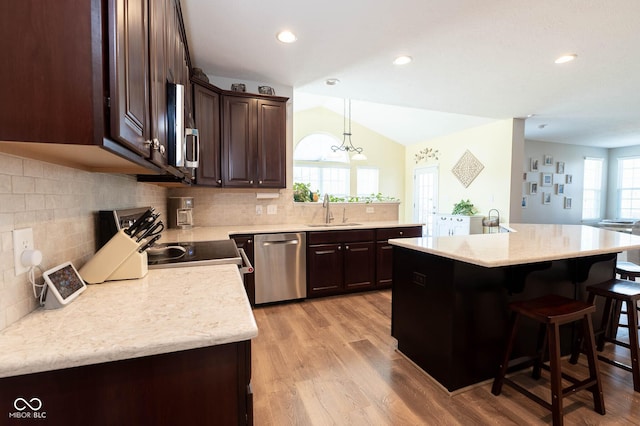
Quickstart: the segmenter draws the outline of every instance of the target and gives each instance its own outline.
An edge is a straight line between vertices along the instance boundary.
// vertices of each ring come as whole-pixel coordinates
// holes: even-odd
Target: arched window
[[[311,185],[312,190],[319,191],[321,196],[326,193],[338,197],[348,197],[350,192],[350,161],[348,153],[343,151],[334,152],[331,147],[340,145],[341,141],[329,134],[321,133],[313,133],[301,139],[294,151],[294,182],[299,182]]]

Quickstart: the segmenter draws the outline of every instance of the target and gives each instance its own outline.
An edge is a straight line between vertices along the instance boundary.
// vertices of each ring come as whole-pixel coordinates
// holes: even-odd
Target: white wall
[[[501,222],[508,222],[511,209],[511,187],[514,183],[512,172],[513,154],[520,158],[518,154],[522,149],[524,129],[519,120],[508,119],[477,127],[409,146],[406,151],[405,199],[409,200],[413,198],[413,175],[416,168],[431,164],[438,164],[439,174],[438,209],[439,213],[451,213],[454,204],[463,199],[468,199],[478,208],[478,214],[487,215],[490,209],[497,209],[500,214]],[[484,168],[466,189],[452,172],[453,168],[467,149],[483,164]],[[424,148],[431,148],[439,150],[439,159],[416,163],[415,155]],[[411,203],[405,203],[404,219],[411,222],[413,213]]]
[[[527,140],[525,144],[524,157],[522,163],[522,173],[527,177],[521,176],[522,195],[527,197],[528,206],[522,209],[521,223],[541,223],[578,224],[582,223],[582,198],[584,175],[584,157],[604,158],[604,164],[603,176],[607,177],[607,165],[609,154],[607,149],[601,148]],[[553,187],[548,187],[541,186],[541,173],[553,173]],[[529,194],[529,182],[538,182],[538,193],[534,195]],[[538,159],[539,172],[531,172],[530,163],[532,158]],[[556,186],[559,182],[565,184],[565,195],[556,195]],[[551,192],[551,204],[543,204],[543,192]],[[547,166],[543,164],[544,155],[550,155],[553,159],[553,166]],[[572,209],[564,209],[564,197],[570,197],[572,201]],[[564,174],[556,174],[558,161],[565,163]],[[572,175],[572,184],[566,184],[566,175]],[[603,201],[602,212],[602,217],[605,217],[605,204]]]

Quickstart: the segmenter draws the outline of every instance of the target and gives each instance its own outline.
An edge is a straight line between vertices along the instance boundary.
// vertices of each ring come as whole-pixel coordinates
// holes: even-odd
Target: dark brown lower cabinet
[[[376,230],[376,288],[390,288],[392,285],[393,249],[393,247],[388,242],[389,239],[397,238],[422,237],[422,226],[411,226],[409,227],[381,228]]]
[[[329,231],[309,232],[307,236],[307,297],[314,297],[339,294],[373,288],[375,281],[375,265],[376,259],[374,238],[376,232],[372,229],[365,230]]]
[[[45,417],[47,425],[106,425],[252,425],[251,360],[251,341],[233,343],[131,359],[5,378],[0,379],[0,405],[6,424],[25,424],[25,415]],[[28,409],[20,411],[13,406],[18,397],[28,401],[37,397],[43,405],[37,410]]]

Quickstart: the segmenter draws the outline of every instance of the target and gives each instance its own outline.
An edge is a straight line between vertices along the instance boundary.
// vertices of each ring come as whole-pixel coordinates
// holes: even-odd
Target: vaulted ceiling
[[[415,143],[442,132],[454,131],[493,120],[534,115],[526,119],[525,134],[528,139],[606,147],[640,145],[640,0],[484,0],[327,0],[320,2],[293,0],[266,1],[262,0],[181,0],[193,65],[211,75],[291,86],[295,89],[294,108],[307,108],[319,104],[342,113],[342,98],[353,98],[353,119],[401,143]],[[299,39],[293,44],[282,44],[274,37],[281,29],[290,29]],[[392,65],[393,58],[402,54],[413,56],[413,62],[404,66]],[[553,63],[557,57],[568,53],[577,54],[576,61],[560,65]],[[329,86],[324,83],[327,78],[339,78],[339,85]]]

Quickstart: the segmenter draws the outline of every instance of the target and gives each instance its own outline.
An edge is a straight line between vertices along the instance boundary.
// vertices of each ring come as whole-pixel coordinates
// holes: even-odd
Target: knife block
[[[79,270],[79,274],[87,284],[93,284],[102,283],[108,279],[125,261],[135,253],[136,255],[140,245],[123,231],[125,230],[120,230]]]
[[[146,251],[140,253],[136,251],[127,258],[106,280],[109,281],[115,280],[136,279],[144,277],[148,272],[148,256]]]

